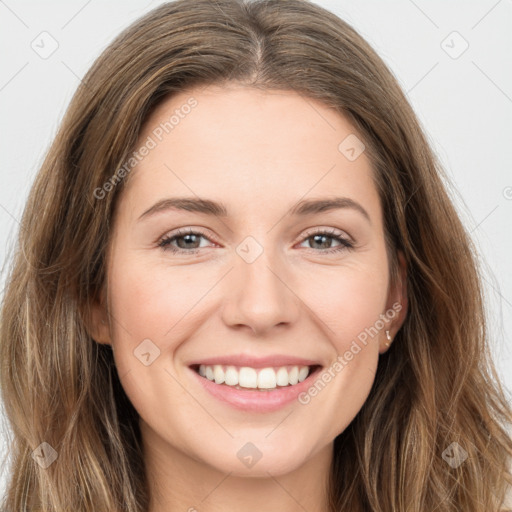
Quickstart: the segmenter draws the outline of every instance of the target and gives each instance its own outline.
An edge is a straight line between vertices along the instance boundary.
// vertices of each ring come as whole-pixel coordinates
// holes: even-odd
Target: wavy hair
[[[347,117],[364,139],[382,205],[392,278],[396,280],[396,254],[402,251],[407,267],[408,315],[390,350],[380,357],[375,381],[367,401],[350,425],[335,440],[329,487],[331,511],[384,512],[499,512],[511,482],[512,443],[508,431],[512,413],[491,358],[477,253],[448,195],[448,181],[396,79],[377,54],[351,26],[327,10],[306,0],[180,0],[159,6],[124,30],[97,59],[76,91],[29,194],[3,297],[0,328],[1,390],[5,411],[12,432],[10,476],[2,512],[146,511],[150,501],[137,414],[120,385],[110,346],[96,343],[89,333],[90,306],[106,284],[105,255],[111,239],[112,215],[127,181],[114,172],[127,160],[151,111],[169,95],[201,85],[235,82],[264,90],[290,90],[320,101]],[[455,442],[467,452],[467,460],[454,468],[443,459],[443,452]],[[46,468],[36,462],[38,450],[50,455],[53,448],[58,459]]]

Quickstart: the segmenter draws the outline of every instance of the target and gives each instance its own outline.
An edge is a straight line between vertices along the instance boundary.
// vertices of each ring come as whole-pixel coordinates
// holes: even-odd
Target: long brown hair
[[[507,431],[512,415],[489,354],[480,277],[474,248],[445,190],[447,180],[395,78],[375,52],[352,27],[328,11],[305,0],[180,0],[157,7],[120,34],[95,62],[75,94],[33,186],[22,218],[20,233],[3,300],[0,337],[1,389],[6,413],[12,430],[10,479],[2,510],[6,512],[40,511],[146,511],[149,501],[137,414],[121,387],[110,346],[94,342],[88,331],[89,307],[105,285],[105,257],[113,212],[127,179],[118,171],[130,157],[147,116],[165,97],[195,86],[233,81],[262,89],[291,90],[320,101],[348,117],[363,138],[373,166],[384,215],[387,245],[393,259],[392,278],[396,278],[396,251],[403,251],[407,267],[408,315],[390,350],[380,358],[374,386],[365,404],[348,428],[336,438],[330,484],[331,511],[414,512],[436,511],[497,512],[502,508],[506,490],[512,481],[508,466],[512,456],[512,443]],[[454,446],[468,457],[457,468],[447,463],[443,454]],[[52,455],[55,449],[59,458],[45,468],[36,462]]]

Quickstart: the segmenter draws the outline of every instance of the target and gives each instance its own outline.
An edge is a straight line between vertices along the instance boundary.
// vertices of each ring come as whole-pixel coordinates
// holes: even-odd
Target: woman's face
[[[109,319],[102,325],[98,306],[95,341],[111,344],[122,385],[140,416],[144,443],[156,452],[240,475],[261,476],[284,474],[302,466],[308,460],[330,454],[333,439],[347,427],[364,404],[373,382],[380,353],[386,351],[386,329],[393,336],[400,327],[406,308],[402,288],[390,286],[381,207],[368,158],[350,122],[323,104],[290,91],[263,92],[238,86],[210,87],[179,94],[159,105],[148,121],[137,145],[137,160],[116,211],[108,269]]]

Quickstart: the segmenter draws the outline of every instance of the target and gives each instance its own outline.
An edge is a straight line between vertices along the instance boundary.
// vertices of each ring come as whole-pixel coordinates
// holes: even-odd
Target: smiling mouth
[[[290,388],[303,381],[322,367],[319,365],[305,366],[299,365],[291,365],[275,367],[255,368],[246,366],[240,367],[229,365],[202,365],[196,364],[189,367],[202,377],[216,384],[223,386],[231,387],[235,389],[250,391],[271,391],[286,388]]]

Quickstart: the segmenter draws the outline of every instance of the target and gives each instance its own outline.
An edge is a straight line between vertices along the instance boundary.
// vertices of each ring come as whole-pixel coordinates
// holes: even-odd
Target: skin
[[[122,385],[139,415],[152,498],[150,512],[235,510],[295,512],[299,506],[311,512],[328,511],[326,488],[334,440],[358,413],[370,392],[380,354],[387,350],[385,328],[394,336],[404,321],[407,307],[404,287],[390,282],[381,208],[370,162],[364,152],[352,162],[337,149],[346,136],[358,133],[345,118],[323,104],[290,91],[264,92],[234,84],[185,91],[161,103],[148,120],[140,137],[139,148],[155,128],[193,95],[198,104],[133,170],[116,212],[108,261],[108,296],[95,305],[91,331],[96,342],[111,344]],[[243,412],[219,401],[203,390],[187,365],[200,358],[243,353],[255,356],[283,354],[317,360],[326,368],[349,349],[352,342],[398,302],[403,309],[379,331],[334,379],[305,406],[296,401],[273,413]],[[139,216],[160,199],[177,196],[200,197],[225,203],[229,216],[218,218],[202,213],[169,209],[138,221]],[[354,208],[341,208],[297,218],[288,213],[299,200],[329,198],[335,195],[351,198],[365,208],[371,221]],[[158,246],[158,241],[178,228],[199,228],[207,235],[187,244],[177,239],[172,245],[186,251],[199,247],[199,252],[175,254]],[[252,264],[244,260],[235,249],[249,235],[263,247],[263,252]],[[134,349],[147,338],[159,348],[161,354],[147,367],[133,354]],[[356,247],[328,254],[327,250],[341,247],[334,237],[316,242],[310,233],[327,229],[354,242]],[[250,441],[263,455],[250,469],[239,461],[237,452]]]

